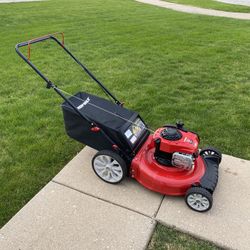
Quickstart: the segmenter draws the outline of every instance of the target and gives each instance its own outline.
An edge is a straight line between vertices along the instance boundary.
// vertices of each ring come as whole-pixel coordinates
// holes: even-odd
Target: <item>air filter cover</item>
[[[180,132],[177,128],[168,127],[166,128],[163,130],[162,129],[161,136],[165,139],[171,141],[176,141],[181,139],[182,138],[182,134]]]

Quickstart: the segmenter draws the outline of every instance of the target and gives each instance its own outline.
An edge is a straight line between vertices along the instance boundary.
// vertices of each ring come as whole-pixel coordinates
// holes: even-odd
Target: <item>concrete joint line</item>
[[[86,192],[84,192],[78,189],[71,187],[70,186],[54,180],[51,181],[56,184],[57,184],[75,191],[91,197],[95,199],[100,200],[104,202],[108,203],[112,205],[117,206],[122,208],[133,212],[151,219],[153,226],[150,234],[145,245],[145,250],[149,246],[152,236],[159,221],[156,218],[159,211],[161,207],[165,197],[165,195],[162,195],[162,197],[158,207],[152,217],[147,215],[140,212],[124,206],[107,200],[96,196]]]
[[[127,207],[110,201],[96,196],[86,192],[84,192],[80,190],[69,186],[63,183],[58,182],[58,181],[53,180],[50,182],[52,182],[56,184],[60,185],[75,191],[91,197],[95,199],[100,200],[107,203],[111,204],[115,206],[123,208],[130,211],[134,212],[150,219],[155,220],[155,216],[152,217],[140,212]],[[158,208],[157,212],[159,210]]]
[[[157,217],[157,215],[162,205],[163,201],[165,197],[165,195],[163,195],[159,205],[157,209],[152,218],[151,218],[154,224],[154,225],[150,234],[148,238],[148,241],[147,241],[145,249],[148,249],[148,247],[152,238],[153,234],[158,223],[159,222],[156,217]]]
[[[100,200],[102,201],[118,207],[128,210],[143,216],[149,218],[152,222],[153,226],[151,231],[146,242],[144,250],[145,249],[147,249],[149,245],[153,234],[155,230],[156,226],[158,222],[156,218],[157,215],[163,202],[165,196],[164,194],[159,205],[156,211],[152,217],[137,211],[124,206],[107,200],[93,195],[82,191],[75,188],[71,187],[67,185],[54,180],[50,181],[58,185],[60,185],[66,188],[68,188],[75,191],[80,193],[91,197],[95,199]]]
[[[154,214],[152,218],[156,220],[156,218],[161,207],[165,197],[165,195],[163,195],[163,196],[160,203],[158,208]]]
[[[152,217],[147,215],[143,213],[127,207],[110,201],[99,197],[86,192],[84,192],[78,189],[71,187],[70,186],[63,183],[57,182],[59,181],[52,180],[53,183],[64,186],[65,187],[78,192],[91,197],[95,199],[102,200],[100,201],[106,202],[113,205],[123,208],[136,213],[151,219],[155,221],[157,221],[157,219],[156,218],[165,197],[165,195],[163,195],[159,205],[156,211]]]

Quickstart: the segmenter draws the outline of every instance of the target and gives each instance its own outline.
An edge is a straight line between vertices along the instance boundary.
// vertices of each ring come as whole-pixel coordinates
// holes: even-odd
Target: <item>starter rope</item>
[[[112,115],[121,119],[135,126],[140,127],[140,126],[129,120],[117,114],[111,112],[101,107],[94,104],[89,101],[86,105],[89,105],[98,109]],[[57,87],[54,87],[58,90],[67,95],[75,98],[81,101],[82,102],[86,101],[85,100],[71,94]],[[153,133],[156,132],[146,127],[144,128],[150,132],[151,133]]]

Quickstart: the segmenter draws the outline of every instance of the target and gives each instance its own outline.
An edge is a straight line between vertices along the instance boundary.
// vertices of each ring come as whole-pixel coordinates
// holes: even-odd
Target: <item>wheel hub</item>
[[[109,156],[105,155],[101,155],[97,157],[96,158],[94,162],[94,167],[97,174],[104,180],[113,183],[111,182],[116,182],[120,180],[121,177],[122,179],[122,170],[120,165],[116,160]]]
[[[196,210],[202,211],[207,209],[209,207],[209,203],[208,199],[204,196],[203,196],[200,194],[193,194],[188,197],[188,202],[190,206]]]

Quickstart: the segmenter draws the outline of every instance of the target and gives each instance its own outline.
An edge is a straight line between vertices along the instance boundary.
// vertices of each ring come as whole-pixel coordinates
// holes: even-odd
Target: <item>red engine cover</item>
[[[197,135],[191,132],[185,132],[180,130],[178,131],[182,134],[182,138],[178,140],[174,141],[172,141],[162,138],[161,133],[165,128],[160,128],[156,130],[153,136],[154,141],[155,140],[159,138],[161,139],[160,147],[160,151],[166,152],[169,153],[180,152],[189,154],[193,154],[197,152],[199,143],[199,139]]]

